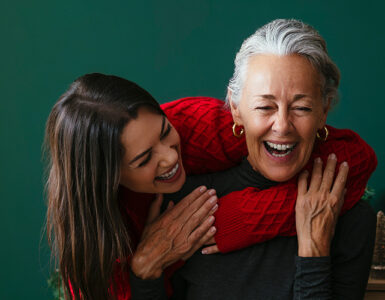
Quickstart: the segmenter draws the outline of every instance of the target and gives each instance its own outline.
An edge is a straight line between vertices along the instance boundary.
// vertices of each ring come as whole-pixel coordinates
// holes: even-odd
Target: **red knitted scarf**
[[[161,105],[168,118],[181,136],[182,158],[187,174],[199,174],[219,171],[237,165],[247,153],[246,143],[244,138],[239,139],[233,136],[232,131],[233,120],[229,111],[224,108],[224,103],[217,99],[206,97],[191,97],[185,98]],[[295,203],[297,195],[297,176],[289,181],[265,190],[259,190],[255,188],[247,188],[242,191],[233,192],[221,198],[215,221],[217,232],[215,239],[221,252],[228,252],[271,239],[279,235],[292,236],[296,234],[295,223]],[[362,197],[368,180],[377,165],[376,155],[370,146],[351,130],[338,129],[328,126],[329,134],[327,141],[317,143],[305,168],[311,172],[314,159],[319,156],[325,161],[330,153],[336,153],[339,164],[345,160],[349,163],[349,173],[345,201],[342,209],[342,213],[351,208]],[[149,195],[137,194],[123,189],[120,199],[121,203],[140,234],[143,229],[148,209],[151,202]],[[116,273],[115,281],[119,287],[116,295],[119,300],[130,299],[129,282]],[[173,265],[165,273],[165,279],[168,292],[172,292],[168,280],[177,266]]]
[[[189,97],[161,105],[168,118],[181,136],[182,157],[187,174],[198,174],[219,171],[229,168],[239,163],[243,157],[248,154],[244,137],[240,139],[233,136],[232,131],[233,120],[230,112],[224,108],[224,102],[217,99],[206,97]],[[215,239],[221,252],[228,252],[270,239],[278,235],[292,236],[296,234],[295,223],[295,203],[297,195],[297,176],[289,181],[266,190],[251,188],[229,194],[221,198],[216,216],[217,233]],[[339,163],[347,161],[349,165],[349,174],[347,184],[347,192],[341,214],[355,205],[364,193],[368,179],[377,166],[377,160],[373,149],[354,132],[346,129],[338,129],[328,126],[329,134],[326,142],[317,142],[308,163],[305,168],[311,172],[314,159],[320,156],[325,163],[330,153],[336,153],[338,160],[337,171]]]

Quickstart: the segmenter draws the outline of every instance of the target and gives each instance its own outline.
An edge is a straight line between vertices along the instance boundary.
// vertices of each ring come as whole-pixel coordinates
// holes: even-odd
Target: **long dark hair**
[[[138,109],[144,106],[156,113],[163,114],[158,104],[152,96],[133,82],[118,77],[94,73],[82,76],[72,83],[70,87],[59,99],[50,113],[46,126],[45,145],[48,158],[47,191],[48,202],[47,219],[47,230],[48,238],[66,289],[69,294],[72,288],[75,299],[110,299],[112,294],[108,292],[119,259],[119,268],[127,269],[125,258],[133,252],[132,240],[126,223],[121,213],[118,200],[121,161],[124,151],[120,139],[123,128],[132,119],[136,118]]]

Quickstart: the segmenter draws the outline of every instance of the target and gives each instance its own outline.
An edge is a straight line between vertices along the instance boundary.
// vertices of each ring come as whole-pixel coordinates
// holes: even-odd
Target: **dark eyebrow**
[[[152,147],[150,148],[138,155],[132,160],[127,164],[131,164],[144,156],[149,153],[152,149]]]
[[[161,138],[164,132],[165,124],[166,120],[165,116],[163,116],[161,130],[160,134],[160,138]]]

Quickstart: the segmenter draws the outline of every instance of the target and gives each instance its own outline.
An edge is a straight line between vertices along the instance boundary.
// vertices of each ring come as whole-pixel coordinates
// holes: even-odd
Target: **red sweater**
[[[244,138],[239,139],[233,136],[232,131],[233,120],[229,111],[223,108],[224,103],[217,99],[206,97],[191,97],[185,98],[161,105],[168,118],[181,136],[182,158],[187,174],[198,174],[219,171],[229,168],[239,163],[243,156],[247,156],[247,150]],[[220,198],[215,224],[217,228],[216,241],[221,253],[240,249],[253,244],[271,239],[278,235],[292,236],[296,234],[295,225],[295,204],[297,193],[297,176],[289,181],[278,185],[266,190],[259,190],[255,188],[247,188],[242,191],[234,192]],[[351,208],[362,197],[368,180],[377,165],[376,155],[370,146],[351,130],[338,129],[328,126],[329,136],[326,142],[317,142],[308,163],[305,168],[311,172],[313,162],[316,157],[321,157],[325,162],[329,153],[336,153],[338,160],[338,164],[344,161],[348,162],[350,167],[347,185],[347,192],[342,210],[342,213]],[[142,231],[150,201],[139,201],[147,196],[137,195],[121,198],[122,203],[126,208],[127,213],[136,225],[139,235]],[[126,281],[124,290],[119,295],[119,299],[130,299],[129,290]]]

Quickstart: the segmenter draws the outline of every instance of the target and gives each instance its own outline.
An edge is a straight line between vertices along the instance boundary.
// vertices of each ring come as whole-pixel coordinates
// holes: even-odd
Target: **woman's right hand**
[[[344,201],[344,196],[346,191],[345,186],[349,168],[346,162],[341,164],[336,178],[334,179],[337,160],[336,155],[330,154],[324,172],[322,172],[322,160],[319,158],[315,160],[309,187],[307,183],[308,173],[306,170],[300,175],[298,183],[298,193],[296,205],[296,224],[298,243],[298,256],[306,257],[323,256],[330,256],[330,246],[340,211]]]
[[[135,275],[143,279],[152,279],[160,277],[164,269],[175,262],[181,259],[187,259],[208,240],[214,236],[216,230],[213,225],[215,217],[211,215],[217,210],[217,198],[215,190],[208,190],[204,187],[199,187],[174,206],[169,205],[168,209],[161,215],[159,214],[163,196],[159,195],[151,206],[146,226],[142,235],[141,240],[131,261],[131,268]]]

